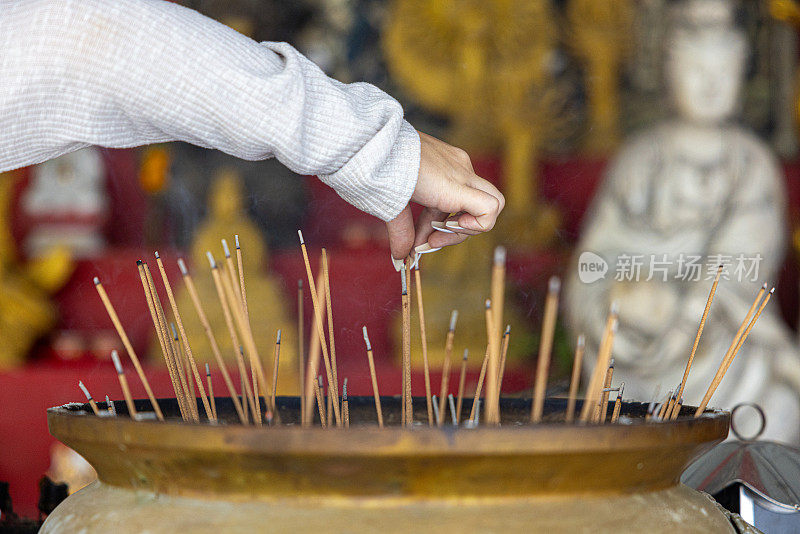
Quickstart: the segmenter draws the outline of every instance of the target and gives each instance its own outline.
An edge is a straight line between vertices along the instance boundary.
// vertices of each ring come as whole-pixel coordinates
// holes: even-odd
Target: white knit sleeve
[[[218,149],[244,159],[255,160],[276,157],[296,173],[317,175],[353,205],[386,221],[395,217],[408,201],[416,185],[420,147],[419,135],[403,118],[403,109],[394,99],[367,83],[343,84],[327,77],[319,68],[286,43],[257,43],[187,8],[159,0],[0,0],[0,171],[37,163],[88,145],[120,148],[176,140]]]

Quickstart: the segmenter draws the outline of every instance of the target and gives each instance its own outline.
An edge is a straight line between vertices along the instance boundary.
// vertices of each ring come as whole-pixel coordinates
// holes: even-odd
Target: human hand
[[[414,247],[417,253],[463,242],[470,236],[491,230],[505,205],[505,198],[495,186],[475,174],[469,156],[462,150],[419,131],[421,143],[420,164],[418,180],[411,200],[425,207],[415,223],[410,209],[407,205],[396,218],[386,223],[392,259],[406,258]],[[446,231],[435,231],[432,222],[444,223]]]

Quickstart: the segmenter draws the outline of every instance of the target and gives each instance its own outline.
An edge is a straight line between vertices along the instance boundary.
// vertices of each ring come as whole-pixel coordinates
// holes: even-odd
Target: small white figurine
[[[38,257],[54,246],[65,246],[77,257],[96,255],[104,246],[105,242],[101,229],[106,216],[107,204],[105,185],[105,168],[99,149],[95,147],[88,147],[37,165],[33,170],[31,183],[22,199],[22,214],[31,221],[31,229],[23,243],[28,256]]]

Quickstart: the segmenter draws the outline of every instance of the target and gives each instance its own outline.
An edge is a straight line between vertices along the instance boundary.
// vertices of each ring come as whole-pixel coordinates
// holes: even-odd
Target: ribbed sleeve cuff
[[[333,174],[320,176],[321,180],[335,189],[338,195],[352,205],[385,221],[393,220],[408,203],[416,185],[420,162],[420,138],[418,132],[406,121],[400,118],[392,124],[387,124],[342,167]]]

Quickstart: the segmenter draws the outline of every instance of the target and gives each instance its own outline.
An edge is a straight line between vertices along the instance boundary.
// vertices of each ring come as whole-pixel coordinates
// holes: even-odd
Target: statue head
[[[673,101],[680,116],[685,119],[699,124],[715,124],[729,118],[736,109],[744,72],[747,46],[743,32],[735,26],[735,6],[731,0],[685,0],[675,8],[670,37],[667,42],[666,76]]]
[[[209,205],[210,211],[215,218],[229,221],[241,217],[244,211],[243,200],[243,185],[242,180],[237,171],[231,168],[222,168],[217,172],[211,185],[209,196]]]

